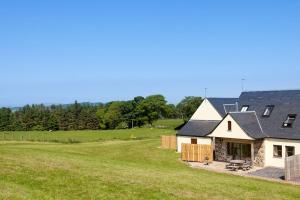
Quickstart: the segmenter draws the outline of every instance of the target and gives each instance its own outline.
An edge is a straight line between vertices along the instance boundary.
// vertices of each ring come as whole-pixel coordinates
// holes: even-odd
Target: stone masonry
[[[224,143],[222,138],[215,138],[215,157],[216,161],[224,161],[228,160],[226,158],[227,154],[226,156],[227,153],[226,144]]]
[[[254,164],[256,166],[260,167],[264,167],[264,162],[265,150],[265,146],[263,140],[256,140],[254,143],[254,153],[255,157],[253,165]]]
[[[239,143],[239,141],[237,140],[225,139],[219,138],[215,138],[215,160],[218,161],[227,161],[227,142],[234,142]],[[265,149],[263,140],[255,140],[254,143],[254,160],[253,162],[254,166],[260,167],[264,167],[264,159]]]

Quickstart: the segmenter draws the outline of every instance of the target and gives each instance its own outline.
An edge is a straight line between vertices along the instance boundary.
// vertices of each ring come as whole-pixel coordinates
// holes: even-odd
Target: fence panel
[[[161,136],[161,147],[165,149],[174,149],[174,151],[177,147],[177,140],[176,136]]]
[[[181,148],[182,146],[181,158],[183,161],[200,162],[204,162],[209,161],[207,162],[212,162],[213,158],[212,148],[211,145],[207,145],[191,144],[182,144]]]
[[[297,179],[295,178],[300,178],[300,155],[294,155],[296,156],[286,157],[285,160],[285,179],[289,181],[292,180]]]

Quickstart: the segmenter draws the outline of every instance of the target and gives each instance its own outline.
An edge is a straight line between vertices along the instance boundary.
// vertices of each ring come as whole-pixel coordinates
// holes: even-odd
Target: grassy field
[[[175,134],[174,129],[183,123],[183,120],[179,119],[166,119],[164,120],[159,120],[154,123],[152,127],[159,127],[164,130],[155,130],[156,128],[140,128],[121,130],[111,130],[101,131],[97,130],[93,131],[58,131],[54,132],[40,131],[30,131],[0,132],[0,141],[21,141],[44,142],[71,143],[92,142],[107,140],[113,140],[117,139],[122,140],[134,140],[155,138],[159,138],[162,134],[164,135]]]
[[[171,129],[174,129],[179,126],[183,124],[185,122],[181,119],[166,119],[162,120],[159,120],[154,122],[153,125],[155,127],[159,127]]]
[[[136,140],[156,138],[160,138],[160,135],[166,135],[175,134],[174,130],[168,129],[160,129],[160,130],[152,128],[140,128],[135,129],[118,130],[96,131],[63,131],[49,132],[35,131],[27,132],[23,131],[9,132],[0,132],[0,141],[21,141],[44,142],[70,143],[91,142],[101,141],[108,140]]]
[[[221,174],[190,168],[178,160],[179,155],[171,150],[164,150],[159,148],[160,143],[159,134],[174,134],[173,130],[157,129],[144,129],[135,130],[87,132],[60,132],[50,135],[46,133],[50,138],[57,134],[61,140],[69,138],[76,138],[84,143],[65,144],[61,143],[48,143],[24,141],[0,141],[0,199],[121,199],[242,199],[300,199],[300,187],[229,175]],[[35,136],[39,133],[27,133]],[[136,139],[132,139],[130,135],[135,135]]]

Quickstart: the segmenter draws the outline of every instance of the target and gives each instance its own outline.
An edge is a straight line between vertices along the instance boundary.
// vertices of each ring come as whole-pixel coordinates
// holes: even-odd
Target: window
[[[293,124],[296,119],[296,114],[289,114],[287,117],[286,121],[284,121],[283,126],[284,128],[288,128],[292,127]]]
[[[230,121],[228,121],[228,131],[232,131],[232,122]]]
[[[277,158],[281,158],[282,156],[282,146],[278,145],[274,145],[273,148],[273,156]]]
[[[227,155],[233,155],[233,145],[232,144],[234,143],[229,143],[228,141],[227,146]]]
[[[267,106],[266,107],[266,108],[263,114],[263,117],[269,117],[270,116],[272,111],[273,111],[274,107],[274,105],[269,105]]]
[[[245,106],[242,106],[241,112],[245,112],[248,111],[249,106],[247,105],[243,105]]]
[[[191,139],[191,144],[197,144],[197,139]]]
[[[235,143],[228,142],[227,145],[227,155],[229,156],[233,156],[233,159],[241,159],[250,158],[251,156],[251,144],[247,144]]]
[[[291,146],[287,146],[285,147],[286,151],[286,157],[292,156],[295,155],[295,147]]]

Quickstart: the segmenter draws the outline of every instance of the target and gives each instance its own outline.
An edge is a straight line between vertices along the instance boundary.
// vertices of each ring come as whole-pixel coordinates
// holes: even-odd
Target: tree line
[[[187,121],[203,101],[201,97],[185,97],[178,105],[168,104],[164,96],[160,95],[153,95],[145,98],[140,96],[128,101],[115,101],[104,104],[91,104],[87,103],[81,104],[76,101],[72,104],[68,105],[58,105],[46,106],[42,104],[40,105],[27,105],[18,109],[15,111],[9,108],[0,108],[0,131],[31,131],[82,130],[113,129],[123,129],[135,127],[140,127],[146,124],[152,125],[155,120],[167,118],[170,119],[181,118]]]

